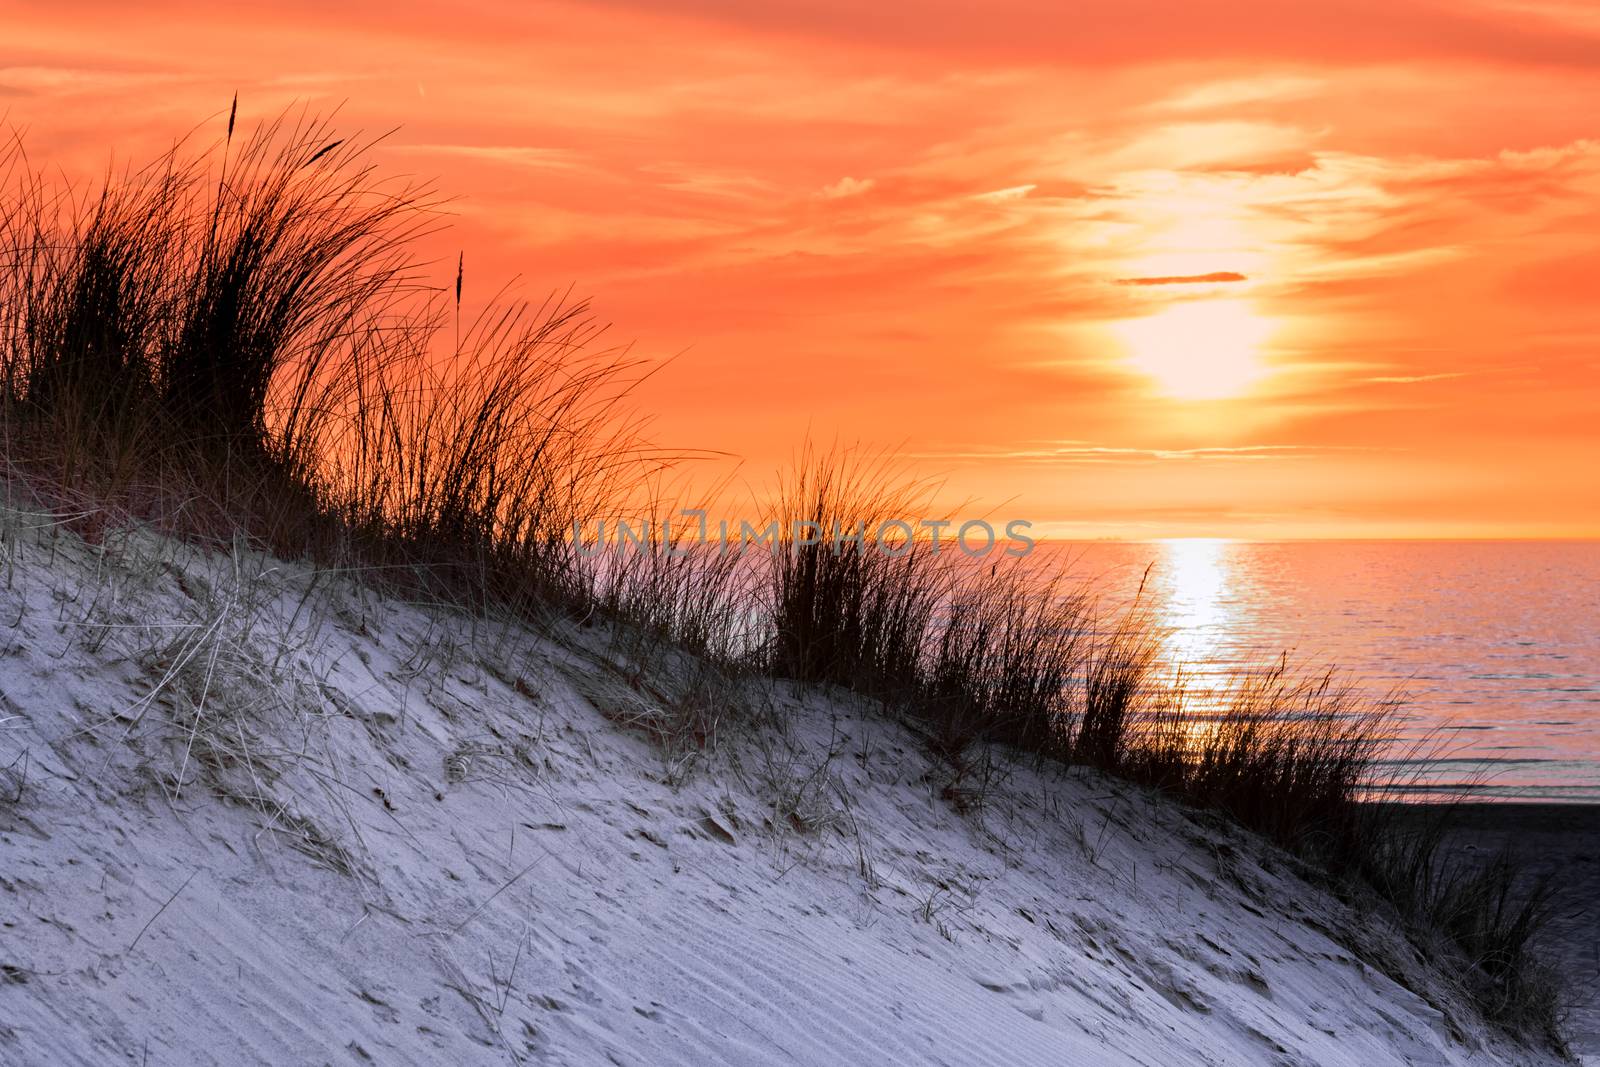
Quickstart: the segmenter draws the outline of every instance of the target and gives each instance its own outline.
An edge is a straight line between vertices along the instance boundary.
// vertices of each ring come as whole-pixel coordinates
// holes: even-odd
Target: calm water
[[[1488,763],[1485,797],[1600,801],[1600,542],[1345,542],[1289,543],[1174,541],[1170,542],[1057,544],[1041,551],[1070,554],[1073,570],[1113,597],[1131,597],[1150,566],[1145,595],[1170,633],[1172,646],[1203,684],[1289,652],[1291,662],[1339,666],[1379,694],[1398,687],[1407,695],[1402,741],[1430,735],[1445,747],[1430,764],[1428,777],[1437,784],[1463,782]]]

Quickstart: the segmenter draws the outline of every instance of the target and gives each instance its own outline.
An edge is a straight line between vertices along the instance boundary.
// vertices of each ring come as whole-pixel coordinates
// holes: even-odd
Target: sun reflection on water
[[[1171,671],[1182,675],[1190,708],[1203,711],[1217,702],[1230,681],[1231,669],[1226,665],[1223,645],[1229,633],[1237,628],[1237,603],[1231,553],[1232,542],[1224,539],[1175,539],[1161,542],[1162,554],[1155,567],[1152,608],[1156,625],[1164,632],[1166,653]]]
[[[1396,692],[1410,699],[1393,725],[1399,751],[1448,739],[1447,751],[1417,756],[1421,786],[1458,785],[1484,766],[1492,769],[1484,797],[1581,801],[1600,799],[1600,731],[1595,728],[1600,699],[1600,643],[1590,622],[1600,595],[1600,556],[1594,543],[1359,542],[1290,544],[1248,541],[1150,541],[1067,545],[1065,558],[1106,595],[1090,623],[1111,636],[1127,611],[1133,626],[1157,629],[1160,643],[1151,690],[1150,719],[1182,727],[1185,741],[1202,742],[1213,730],[1214,717],[1258,681],[1269,692],[1274,674],[1292,684],[1321,677],[1329,665],[1373,702]],[[1187,665],[1181,715],[1160,716],[1174,701],[1171,663],[1179,658]]]
[[[1232,623],[1231,584],[1226,552],[1229,542],[1222,540],[1181,539],[1162,542],[1163,557],[1157,568],[1164,573],[1165,599],[1157,607],[1160,625],[1171,631],[1170,648],[1173,656],[1191,668],[1199,668],[1213,658],[1220,637]]]

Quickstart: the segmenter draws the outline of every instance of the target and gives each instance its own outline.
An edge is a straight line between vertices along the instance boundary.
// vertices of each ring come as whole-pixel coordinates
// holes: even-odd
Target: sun
[[[1116,322],[1111,329],[1125,347],[1131,367],[1150,378],[1164,394],[1180,400],[1212,400],[1243,396],[1266,371],[1260,357],[1261,347],[1273,330],[1273,323],[1258,313],[1250,301],[1236,298],[1212,298],[1175,304],[1150,316]]]

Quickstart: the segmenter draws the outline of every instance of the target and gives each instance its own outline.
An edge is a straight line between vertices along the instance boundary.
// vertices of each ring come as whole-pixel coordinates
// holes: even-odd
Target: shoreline
[[[1531,876],[1551,878],[1553,917],[1539,941],[1549,960],[1565,974],[1572,1003],[1568,1033],[1574,1054],[1600,1063],[1600,803],[1580,801],[1473,801],[1459,803],[1421,802],[1404,806],[1419,819],[1452,811],[1443,849],[1454,854],[1480,855],[1487,860],[1506,847],[1523,859]]]

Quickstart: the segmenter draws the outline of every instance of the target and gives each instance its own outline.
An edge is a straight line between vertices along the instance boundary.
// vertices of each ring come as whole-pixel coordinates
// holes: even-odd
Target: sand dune
[[[0,1061],[10,1064],[374,1063],[733,1064],[1493,1064],[1546,1062],[1495,1037],[1391,935],[1299,879],[1289,860],[1242,834],[1116,782],[993,759],[989,774],[956,781],[903,728],[827,694],[732,686],[718,694],[720,727],[708,745],[662,749],[635,727],[682,665],[663,659],[664,678],[640,687],[606,666],[602,636],[590,629],[541,636],[519,626],[406,604],[269,559],[210,557],[143,535],[100,548],[12,524],[0,596]]]

